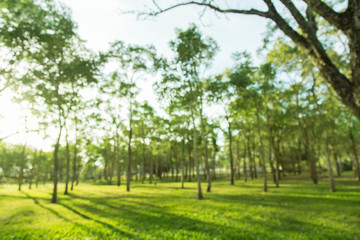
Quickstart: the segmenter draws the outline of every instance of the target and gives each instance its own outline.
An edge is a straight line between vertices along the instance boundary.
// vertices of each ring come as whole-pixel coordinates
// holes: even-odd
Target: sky
[[[200,19],[201,9],[193,6],[183,7],[164,13],[155,18],[140,19],[134,14],[124,14],[125,11],[140,10],[152,5],[152,0],[63,0],[61,1],[71,9],[73,20],[78,24],[78,32],[81,38],[86,41],[86,46],[94,51],[106,51],[110,43],[116,40],[121,40],[127,43],[143,45],[154,45],[159,53],[168,57],[172,57],[168,42],[176,38],[176,29],[186,29],[192,23],[198,25],[203,35],[214,39],[219,46],[220,50],[216,56],[207,74],[213,74],[220,73],[233,65],[231,56],[234,52],[246,50],[253,54],[255,61],[259,61],[256,51],[261,46],[264,33],[266,29],[266,20],[256,16],[230,15],[220,15],[208,10]],[[10,93],[5,92],[0,97],[0,138],[15,132],[24,130],[24,110],[10,102]],[[152,105],[156,104],[156,98],[152,90],[153,79],[139,84],[143,89],[139,96],[139,101],[148,100]],[[53,143],[52,139],[42,140],[42,136],[33,133],[26,137],[31,140],[30,145],[41,147],[48,151]],[[25,139],[25,134],[18,134],[6,139],[11,143],[22,143]],[[36,119],[29,119],[29,128],[36,127]]]

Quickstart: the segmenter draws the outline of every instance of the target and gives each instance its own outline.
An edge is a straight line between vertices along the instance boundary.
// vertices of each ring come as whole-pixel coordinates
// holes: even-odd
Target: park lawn
[[[307,179],[289,176],[281,182],[280,188],[274,188],[270,181],[268,193],[262,192],[262,180],[247,181],[239,180],[234,186],[230,186],[229,181],[214,181],[211,193],[204,193],[205,200],[196,200],[197,192],[195,183],[185,183],[185,189],[179,189],[180,183],[158,183],[157,186],[133,182],[131,192],[126,192],[125,186],[113,186],[82,183],[66,197],[62,193],[64,186],[60,183],[59,204],[50,203],[52,184],[41,185],[36,189],[29,190],[24,184],[23,191],[19,192],[16,185],[0,185],[0,239],[262,239],[360,239],[360,185],[348,172],[347,176],[336,179],[337,193],[330,193],[326,177],[322,179],[318,185],[314,185]],[[207,186],[203,182],[203,189]]]

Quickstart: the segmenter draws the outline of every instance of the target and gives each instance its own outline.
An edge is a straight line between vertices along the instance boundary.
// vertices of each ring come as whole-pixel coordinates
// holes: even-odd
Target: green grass
[[[360,239],[360,184],[349,176],[336,179],[338,192],[330,193],[326,179],[322,179],[318,185],[314,185],[308,180],[288,176],[277,190],[271,182],[268,194],[262,191],[261,179],[245,183],[241,180],[237,181],[235,186],[230,186],[228,181],[218,181],[213,183],[212,193],[204,193],[205,200],[196,200],[197,192],[195,183],[185,183],[185,189],[179,189],[180,183],[160,183],[156,186],[147,184],[133,183],[131,192],[126,192],[124,187],[88,184],[81,183],[69,196],[62,195],[63,185],[60,185],[59,204],[50,204],[52,185],[42,185],[37,189],[28,190],[26,185],[20,193],[15,185],[0,185],[0,239],[7,239],[262,239]]]

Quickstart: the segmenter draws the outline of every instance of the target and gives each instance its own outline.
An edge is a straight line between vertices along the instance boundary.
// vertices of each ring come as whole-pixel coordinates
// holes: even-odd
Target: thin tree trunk
[[[149,184],[152,184],[153,176],[153,160],[152,151],[152,147],[150,150],[150,156],[149,154],[150,158],[150,163],[149,170],[150,168],[149,173]]]
[[[116,149],[116,157],[117,173],[117,186],[119,187],[121,184],[121,166],[120,157],[119,140],[118,129],[117,127],[116,138],[116,145],[115,143]]]
[[[334,160],[336,168],[337,174],[337,176],[341,177],[341,169],[340,164],[338,160],[338,154],[335,142],[335,138],[333,137],[332,142],[331,140],[331,144],[333,152]],[[334,128],[332,131],[333,132],[333,136],[334,136],[335,136],[334,132]]]
[[[143,150],[142,154],[143,160],[142,166],[143,164],[142,169],[142,178],[141,182],[143,185],[146,177],[146,160],[145,145],[145,140],[143,139]]]
[[[276,180],[277,182],[276,187],[279,187],[279,182],[281,178],[280,177],[280,168],[279,170],[280,164],[280,157],[279,150],[280,152],[279,147],[279,141],[278,139],[277,144],[274,149],[275,153],[275,160],[276,164],[275,162]],[[284,171],[284,167],[282,170]]]
[[[32,183],[34,178],[35,170],[37,167],[36,160],[37,162],[37,149],[35,149],[33,160],[33,164],[32,168],[30,172],[29,183],[29,189],[33,188],[32,187]]]
[[[350,124],[349,125],[349,134],[351,145],[351,149],[353,156],[354,163],[355,167],[355,175],[357,178],[359,182],[360,180],[360,169],[358,156],[356,146],[355,140],[352,132]]]
[[[22,191],[21,190],[24,174],[25,161],[25,157],[26,143],[25,145],[24,143],[23,148],[21,155],[20,163],[20,167],[19,182],[18,191]]]
[[[233,185],[234,185],[234,166],[232,150],[232,135],[231,124],[227,115],[226,118],[226,119],[228,123],[228,129],[229,145],[229,151],[230,167],[230,184]]]
[[[212,138],[213,149],[214,153],[213,151],[212,164],[212,178],[215,179],[216,179],[216,161],[217,145],[216,138],[214,135]]]
[[[201,185],[200,166],[199,160],[197,156],[197,135],[195,119],[195,115],[194,110],[195,112],[194,105],[194,101],[196,100],[192,100],[190,104],[191,116],[193,124],[193,133],[194,137],[193,142],[193,152],[194,160],[196,167],[197,182],[198,190],[198,199],[200,200],[204,198],[202,192]],[[194,96],[191,83],[189,80],[190,92],[191,96]]]
[[[42,152],[41,149],[39,155],[37,159],[38,159],[38,162],[36,170],[36,178],[35,183],[37,189],[38,187],[38,185],[40,176],[41,166],[42,166],[41,161],[41,156]]]
[[[200,111],[200,116],[201,128],[201,132],[204,143],[204,156],[206,173],[207,181],[207,192],[210,192],[211,190],[211,177],[209,164],[208,159],[208,140],[205,131],[205,125],[202,112],[202,106],[201,104]]]
[[[255,137],[253,137],[252,142],[252,146],[253,150],[252,153],[253,157],[252,157],[254,172],[254,178],[257,179],[258,175],[257,177],[258,169],[257,171],[256,156],[255,157],[256,150],[255,141]]]
[[[71,186],[71,190],[75,189],[74,188],[74,184],[76,179],[77,171],[77,143],[78,139],[77,141],[77,135],[76,137],[74,147],[73,153],[72,164],[72,173]]]
[[[54,169],[53,178],[54,184],[53,193],[51,201],[52,203],[56,203],[57,201],[57,191],[58,177],[59,165],[58,152],[60,145],[60,140],[63,126],[62,126],[61,122],[59,122],[59,131],[57,141],[55,145],[54,152]],[[58,120],[60,121],[62,120]]]
[[[241,177],[241,165],[240,150],[239,139],[237,139],[236,144],[236,161],[238,165],[237,170],[238,170],[237,173],[237,179],[239,180]]]
[[[181,154],[182,152],[181,157],[181,187],[183,190],[184,186],[184,172],[185,156],[185,139],[182,139],[182,149]]]
[[[253,164],[253,162],[252,157],[253,157],[250,146],[250,140],[248,136],[247,141],[247,146],[249,158],[249,163],[250,173],[251,179],[254,179]]]
[[[192,159],[191,155],[193,154],[191,154],[192,150],[191,152],[190,138],[188,138],[188,152],[189,160],[188,165],[189,167],[188,182],[191,182],[192,180]]]
[[[68,187],[70,176],[70,152],[68,138],[68,130],[65,124],[65,128],[66,134],[65,133],[66,149],[66,174],[65,189],[64,194],[67,195],[68,193]]]
[[[246,141],[244,141],[244,152],[243,165],[244,177],[244,181],[247,182],[247,170],[246,157],[247,157],[246,150],[247,152],[246,147]]]
[[[128,147],[128,158],[127,175],[126,190],[129,191],[130,191],[130,187],[131,173],[132,155],[131,145],[132,133],[132,103],[130,100],[130,108],[129,127]]]
[[[158,180],[159,174],[159,164],[160,158],[159,160],[160,156],[158,155],[156,162],[155,177],[154,185],[156,185]]]
[[[265,157],[265,153],[262,136],[260,131],[261,129],[260,120],[259,111],[259,107],[260,106],[256,105],[256,110],[257,126],[257,130],[260,142],[260,154],[262,162],[262,166],[263,182],[263,188],[264,192],[267,192],[267,179],[266,172]]]

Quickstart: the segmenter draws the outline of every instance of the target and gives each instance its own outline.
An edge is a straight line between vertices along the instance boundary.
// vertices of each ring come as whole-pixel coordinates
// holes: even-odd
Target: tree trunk
[[[240,152],[240,148],[239,139],[237,139],[236,144],[236,161],[238,166],[237,167],[237,179],[239,180],[241,177],[241,163]]]
[[[253,137],[252,140],[252,149],[253,149],[252,153],[252,157],[254,172],[254,178],[257,179],[257,175],[258,171],[257,172],[256,156],[255,157],[256,150],[255,141],[255,137]]]
[[[36,170],[36,178],[35,183],[37,189],[38,187],[38,185],[40,176],[41,166],[42,166],[41,161],[41,156],[42,152],[41,149],[39,155],[37,159],[38,159],[38,162]]]
[[[149,184],[152,184],[153,176],[153,160],[152,149],[150,149],[150,156],[149,154],[150,158],[150,163],[149,170],[150,168],[149,173]]]
[[[32,182],[34,178],[34,175],[36,171],[37,165],[37,149],[35,149],[33,160],[33,164],[32,168],[30,172],[29,181],[29,189],[33,188],[32,187]]]
[[[200,108],[200,116],[201,128],[201,132],[204,143],[204,156],[206,173],[207,181],[207,192],[210,192],[211,190],[211,177],[209,164],[208,159],[208,140],[205,131],[205,125],[202,112],[202,105]]]
[[[181,187],[183,190],[184,186],[184,172],[185,156],[185,139],[182,139],[182,150],[181,154],[182,152],[181,157]]]
[[[71,190],[75,189],[74,188],[74,184],[76,180],[77,170],[77,141],[79,140],[75,139],[75,143],[73,152],[72,165],[72,173],[71,186]]]
[[[111,146],[109,142],[110,147],[109,145],[108,149],[109,147],[109,151],[108,153],[111,157],[111,162],[110,162],[111,164],[109,169],[110,173],[109,176],[110,174],[109,179],[109,184],[112,185],[112,181],[114,174],[115,164],[116,160],[114,155],[113,157],[111,153],[112,149],[111,151]],[[116,149],[115,145],[113,151],[115,154],[115,147]]]
[[[250,141],[248,136],[247,141],[247,146],[249,158],[249,162],[250,174],[251,179],[254,179],[253,165],[253,161],[252,159],[253,157],[250,146]]]
[[[192,158],[191,156],[192,154],[190,142],[191,142],[189,137],[188,139],[188,155],[189,159],[188,164],[189,168],[188,166],[189,171],[188,178],[188,182],[191,182],[192,180]]]
[[[214,153],[213,151],[212,164],[212,178],[215,179],[216,179],[216,158],[217,148],[217,144],[215,136],[213,136],[212,138],[213,148]]]
[[[247,172],[246,157],[247,157],[246,150],[246,141],[244,141],[244,153],[243,164],[244,180],[246,183],[247,181]]]
[[[272,156],[272,152],[273,152],[275,156],[274,143],[273,129],[269,122],[268,124],[268,128],[269,140],[269,159],[271,170],[273,176],[273,180],[276,185],[276,187],[279,187],[279,181],[278,183],[277,173],[273,165]],[[276,160],[276,155],[275,157],[275,162]],[[269,120],[269,115],[268,118]]]
[[[234,185],[234,164],[232,150],[232,135],[231,124],[227,115],[226,118],[226,119],[228,123],[228,129],[229,145],[229,152],[230,168],[230,184],[233,185]]]
[[[142,168],[142,178],[141,182],[143,185],[146,177],[146,159],[145,154],[146,156],[145,149],[145,141],[143,138],[143,150],[142,155],[143,159]]]
[[[132,173],[131,173],[132,155],[131,143],[132,137],[132,104],[130,101],[130,111],[129,124],[129,128],[128,145],[128,158],[127,171],[127,175],[126,190],[129,191],[130,191],[130,182]]]
[[[157,183],[158,178],[159,174],[159,163],[160,159],[159,161],[160,156],[158,155],[156,162],[155,174],[155,178],[154,185],[158,184]]]
[[[325,125],[325,146],[327,159],[329,171],[329,175],[330,187],[331,192],[336,192],[335,185],[334,179],[332,166],[330,157],[329,142],[329,138],[327,128]],[[323,124],[326,125],[326,123]]]
[[[265,150],[264,148],[262,136],[260,131],[261,129],[259,111],[259,106],[257,105],[258,103],[256,105],[256,110],[257,126],[257,130],[260,142],[260,153],[262,164],[263,183],[263,188],[264,192],[267,192],[267,178],[266,173],[265,156]]]
[[[20,167],[19,182],[18,191],[21,191],[22,184],[24,175],[25,161],[25,157],[26,143],[25,145],[24,143],[23,148],[21,155],[20,163]]]
[[[195,111],[194,107],[195,101],[197,99],[192,99],[191,104],[190,102],[191,117],[193,125],[193,152],[194,160],[196,167],[197,182],[198,190],[198,199],[200,200],[204,198],[202,192],[201,185],[200,166],[199,167],[200,163],[199,160],[197,156],[197,135],[195,119],[195,115],[194,111]],[[190,91],[190,95],[194,97],[192,86],[191,82],[189,80]]]
[[[277,144],[274,149],[275,157],[275,163],[276,161],[275,166],[276,164],[275,168],[276,174],[275,173],[276,179],[276,187],[279,187],[280,175],[280,168],[279,170],[280,164],[280,157],[279,150],[280,152],[279,147],[279,141],[278,139]],[[284,167],[282,170],[284,171]]]
[[[68,193],[68,187],[70,176],[70,152],[68,138],[68,130],[65,124],[65,128],[66,134],[65,133],[66,149],[66,175],[65,188],[64,195],[67,195]]]
[[[115,147],[116,145],[116,157],[117,173],[117,186],[119,187],[121,184],[121,166],[120,157],[119,140],[118,130],[117,128],[116,138],[116,142]]]
[[[59,165],[58,152],[60,145],[60,141],[63,125],[62,127],[61,121],[59,124],[59,131],[57,141],[55,145],[54,151],[53,156],[54,154],[54,168],[53,179],[54,185],[52,197],[51,201],[52,203],[56,203],[57,201],[57,191],[58,177]],[[58,120],[60,121],[62,120]]]
[[[356,146],[355,140],[352,132],[350,124],[349,125],[349,134],[351,145],[351,149],[353,156],[355,168],[355,174],[358,180],[359,182],[360,180],[360,169],[358,156]]]

